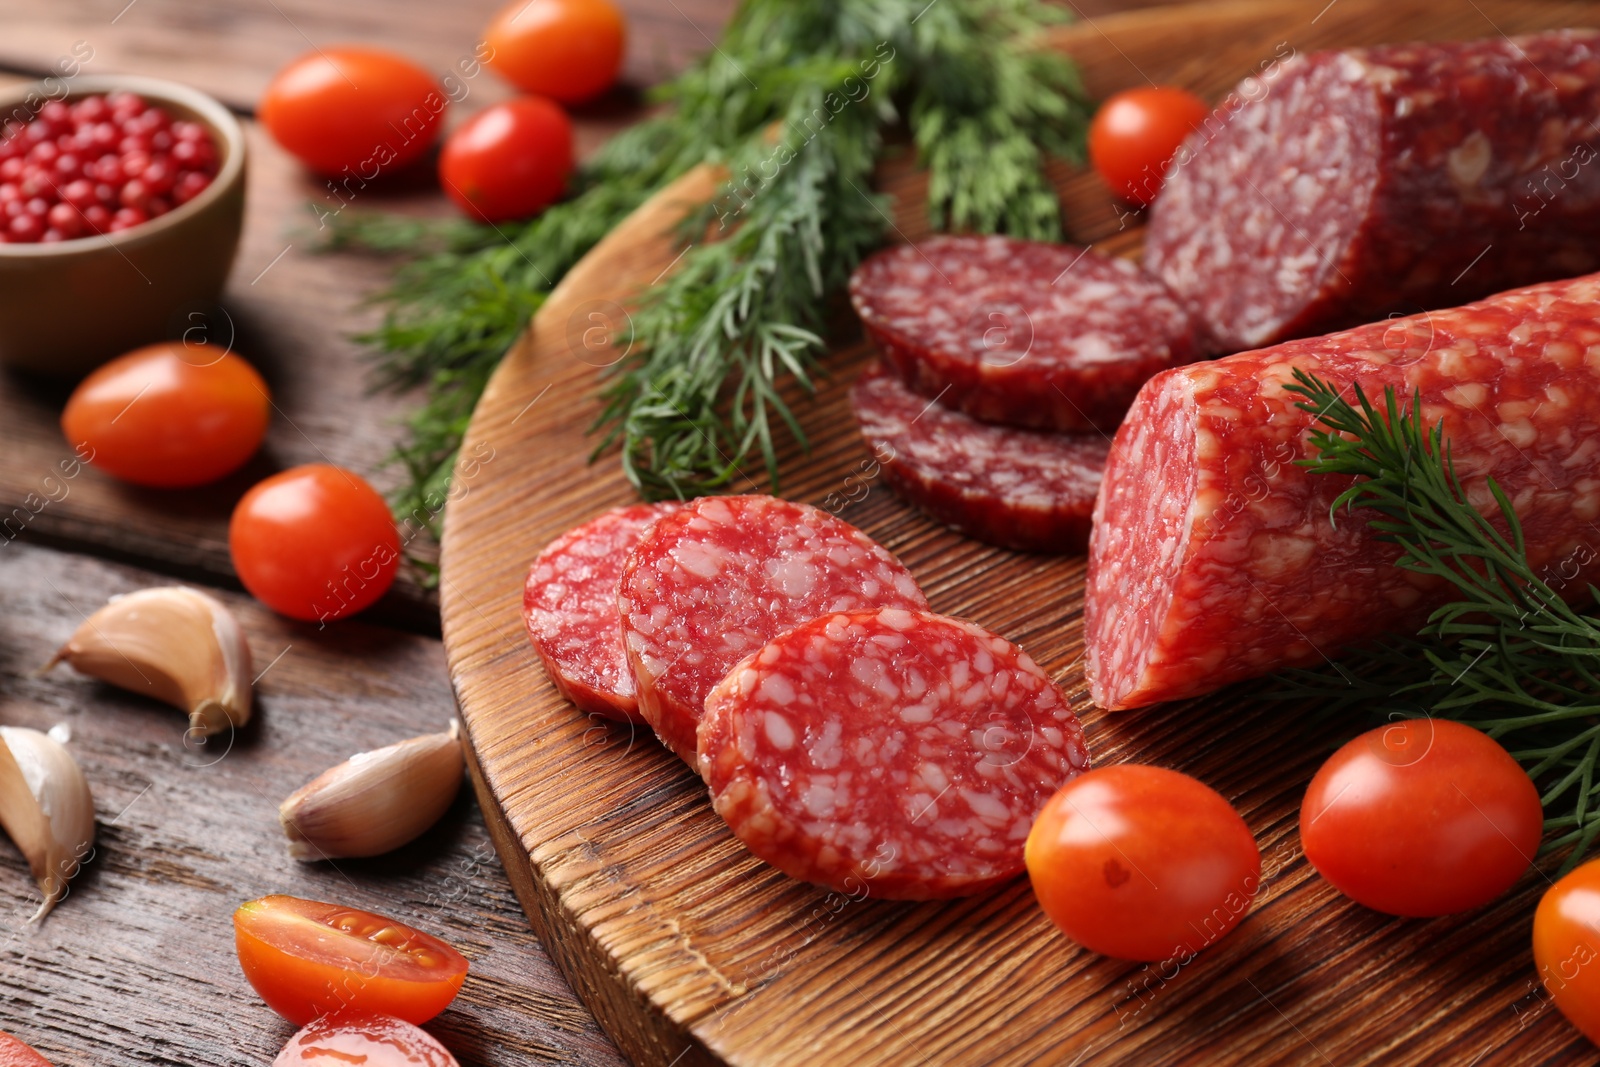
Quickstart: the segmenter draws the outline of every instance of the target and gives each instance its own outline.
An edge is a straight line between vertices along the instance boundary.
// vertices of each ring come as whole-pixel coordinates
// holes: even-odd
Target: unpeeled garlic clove
[[[23,854],[45,899],[29,922],[41,920],[66,893],[67,883],[91,854],[95,833],[93,803],[87,781],[73,757],[63,745],[37,730],[15,727],[0,727],[0,824]]]
[[[82,673],[178,707],[190,716],[190,729],[205,737],[248,722],[251,712],[251,655],[244,635],[232,613],[221,602],[192,588],[172,586],[147,589],[116,597],[87,619],[46,666],[46,670],[64,660]]]
[[[448,731],[419,737],[351,757],[348,761],[328,770],[286,799],[278,809],[292,858],[311,861],[336,858],[377,856],[410,842],[434,824],[450,806],[458,793],[465,765],[456,722],[452,721]]]

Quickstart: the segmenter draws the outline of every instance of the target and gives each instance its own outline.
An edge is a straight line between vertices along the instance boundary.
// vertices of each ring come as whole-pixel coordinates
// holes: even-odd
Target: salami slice
[[[1087,544],[1091,515],[1111,439],[1099,433],[1071,435],[1008,428],[979,422],[916,394],[885,367],[864,372],[850,394],[857,424],[888,480],[902,497],[938,520],[987,543],[1029,551],[1081,553]]]
[[[557,690],[581,709],[617,720],[640,722],[633,677],[626,661],[617,604],[618,584],[626,559],[642,535],[655,521],[680,509],[679,503],[618,507],[566,533],[544,549],[531,565],[524,588],[524,619],[532,642]]]
[[[1000,237],[948,236],[887,249],[865,260],[850,280],[850,295],[864,327],[915,390],[981,420],[1027,428],[1079,431],[1115,428],[1141,384],[1158,371],[1199,356],[1189,316],[1161,283],[1127,260],[1109,258],[1083,248]]]
[[[972,623],[926,612],[891,608],[821,617],[779,636],[735,667],[708,697],[699,733],[700,764],[716,809],[750,851],[788,874],[853,895],[897,899],[928,899],[975,893],[1016,876],[1023,870],[1023,846],[1035,816],[1058,787],[1089,766],[1081,728],[1064,695],[1022,649]]]
[[[1594,545],[1600,528],[1600,274],[1511,291],[1464,307],[1379,323],[1169,371],[1145,386],[1113,444],[1093,521],[1086,592],[1086,666],[1094,701],[1113,710],[1192,696],[1287,665],[1316,663],[1384,630],[1414,631],[1451,592],[1443,583],[1391,565],[1397,549],[1374,538],[1360,514],[1330,522],[1330,506],[1349,481],[1299,468],[1314,421],[1285,389],[1296,367],[1345,388],[1357,381],[1370,398],[1392,385],[1405,396],[1419,390],[1424,420],[1443,423],[1457,469],[1475,505],[1487,516],[1497,513],[1484,476],[1495,478],[1518,510],[1532,566],[1553,568],[1564,591],[1579,596],[1600,574]]]
[[[768,496],[703,497],[657,523],[639,543],[624,567],[618,597],[628,661],[637,684],[640,712],[668,748],[694,766],[697,728],[707,695],[734,664],[784,630],[824,614],[884,606],[924,609],[928,602],[912,576],[895,557],[856,528],[813,507]]]
[[[1518,38],[1386,46],[1296,57],[1244,82],[1179,150],[1151,213],[1144,263],[1187,303],[1220,351],[1236,351],[1377,319],[1386,314],[1454,305],[1508,288],[1600,268],[1600,165],[1595,165],[1596,116],[1600,114],[1600,32],[1568,30]]]

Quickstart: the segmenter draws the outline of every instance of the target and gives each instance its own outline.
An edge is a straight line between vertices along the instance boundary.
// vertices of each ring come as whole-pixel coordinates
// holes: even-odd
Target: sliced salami
[[[532,642],[557,690],[581,709],[617,720],[640,722],[633,675],[626,662],[617,603],[618,586],[624,563],[643,533],[657,520],[680,509],[681,504],[621,506],[573,529],[546,547],[531,565],[524,588],[524,619]]]
[[[1387,313],[1450,306],[1511,287],[1600,268],[1600,166],[1595,165],[1596,116],[1600,114],[1600,32],[1569,30],[1516,38],[1385,46],[1295,57],[1246,82],[1181,147],[1152,209],[1144,263],[1189,305],[1220,351],[1236,351],[1378,319]]]
[[[1111,710],[1198,695],[1283,666],[1322,662],[1352,644],[1387,630],[1414,631],[1452,591],[1442,582],[1391,565],[1398,550],[1374,537],[1360,513],[1330,522],[1330,507],[1348,480],[1309,472],[1294,463],[1310,454],[1306,436],[1316,423],[1285,388],[1298,368],[1346,389],[1357,381],[1372,399],[1392,385],[1406,398],[1419,391],[1424,419],[1442,426],[1470,499],[1485,516],[1498,514],[1484,477],[1492,475],[1513,503],[1525,531],[1527,557],[1534,568],[1552,567],[1552,585],[1578,597],[1600,576],[1600,557],[1592,548],[1600,528],[1600,274],[1512,291],[1465,307],[1379,323],[1169,371],[1146,385],[1113,444],[1095,514],[1086,586],[1086,666],[1094,701]]]
[[[1073,435],[1016,429],[982,423],[913,392],[893,372],[880,366],[863,373],[851,393],[851,403],[858,426],[891,485],[902,497],[937,520],[988,543],[1028,551],[1079,553],[1084,551],[1110,439],[1099,432]]]
[[[1199,356],[1189,315],[1162,283],[1130,261],[1103,256],[1084,248],[1001,237],[947,236],[884,250],[865,260],[850,280],[851,299],[867,331],[915,390],[981,420],[1026,428],[1077,431],[1115,428],[1142,383],[1159,371]]]
[[[1035,816],[1058,787],[1089,766],[1080,725],[1062,692],[1022,649],[972,623],[926,612],[889,608],[823,616],[776,638],[734,668],[709,696],[699,732],[700,765],[715,807],[750,851],[788,874],[853,895],[897,899],[929,899],[977,893],[1022,872],[1024,843]]]
[[[924,609],[928,602],[911,574],[893,555],[855,527],[813,507],[768,496],[703,497],[657,523],[639,543],[624,567],[618,597],[627,657],[637,685],[640,712],[666,746],[694,766],[697,728],[707,695],[732,666],[782,631],[824,614],[884,606]]]

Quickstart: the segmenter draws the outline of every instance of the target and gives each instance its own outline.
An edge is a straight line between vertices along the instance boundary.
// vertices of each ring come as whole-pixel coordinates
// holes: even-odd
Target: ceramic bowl
[[[219,153],[219,171],[212,182],[199,196],[163,215],[126,231],[53,243],[0,244],[0,364],[56,377],[77,378],[113,357],[144,344],[183,336],[185,315],[216,304],[233,263],[243,224],[246,142],[240,123],[220,102],[193,88],[159,79],[110,75],[77,77],[54,85],[58,99],[70,100],[117,91],[133,92],[177,118],[197,121],[209,129]],[[38,110],[46,87],[41,83],[0,91],[0,120]]]

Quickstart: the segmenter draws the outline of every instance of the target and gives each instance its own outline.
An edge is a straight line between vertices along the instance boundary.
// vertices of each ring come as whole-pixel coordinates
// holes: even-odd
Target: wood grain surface
[[[139,564],[184,579],[239,589],[226,548],[226,523],[236,501],[261,477],[297,463],[328,461],[355,469],[385,492],[398,484],[403,471],[383,465],[418,397],[374,390],[370,353],[352,338],[379,322],[379,310],[363,302],[386,283],[394,264],[380,257],[316,254],[317,212],[382,210],[424,215],[450,213],[426,164],[382,179],[349,201],[348,208],[274,143],[255,122],[246,122],[250,153],[245,231],[230,283],[216,307],[191,309],[172,324],[172,337],[192,329],[233,348],[259,368],[272,389],[275,409],[265,448],[244,470],[200,491],[141,490],[88,470],[61,488],[44,482],[70,454],[58,427],[59,411],[73,383],[37,380],[0,369],[0,438],[7,450],[0,472],[0,535]],[[274,71],[314,46],[360,42],[396,48],[441,74],[453,71],[464,91],[447,117],[456,124],[510,90],[487,70],[467,79],[455,65],[472,52],[497,0],[442,5],[422,2],[321,4],[305,0],[120,0],[0,0],[0,84],[26,80],[18,75],[44,72],[79,40],[94,50],[85,72],[142,74],[189,82],[247,114]],[[675,72],[708,48],[736,0],[636,0],[627,7],[634,35],[623,87],[574,115],[580,150],[589,150],[643,110],[637,89]],[[367,618],[416,632],[438,634],[437,596],[421,571],[408,568]],[[431,562],[438,547],[420,528],[422,517],[402,530],[409,554]]]
[[[468,1067],[552,1063],[620,1067],[623,1060],[536,942],[467,791],[442,824],[414,846],[383,860],[308,866],[289,861],[273,810],[282,796],[353,751],[437,728],[454,710],[438,641],[372,625],[436,634],[435,595],[410,576],[362,621],[320,632],[276,619],[237,595],[221,594],[239,609],[261,668],[290,648],[261,680],[260,718],[220,763],[183,747],[180,715],[60,670],[40,679],[31,676],[57,642],[110,593],[181,578],[235,590],[224,541],[231,506],[255,478],[287,465],[329,457],[390,487],[399,473],[378,468],[412,399],[371,393],[364,351],[349,338],[377,318],[361,301],[388,276],[384,261],[307,254],[321,188],[252,124],[246,232],[229,289],[205,323],[265,372],[278,404],[264,454],[219,486],[164,494],[121,485],[91,469],[63,482],[56,464],[69,454],[56,423],[67,387],[0,373],[0,518],[10,519],[0,544],[0,724],[72,726],[72,746],[95,788],[100,848],[71,895],[37,931],[23,922],[32,884],[20,855],[0,842],[0,1028],[32,1041],[60,1067],[136,1064],[255,1067],[269,1062],[290,1031],[246,986],[234,960],[229,916],[240,901],[274,890],[337,899],[392,913],[460,943],[475,969],[460,1000],[433,1027]],[[474,41],[490,4],[196,0],[0,0],[0,81],[44,71],[79,39],[96,49],[87,70],[140,73],[193,83],[246,111],[275,69],[313,45],[373,39],[442,66]],[[634,83],[654,78],[702,51],[735,0],[645,0],[631,5],[635,29],[647,30],[628,67]],[[425,168],[365,191],[356,207],[434,214],[450,211]],[[627,89],[576,117],[581,146],[591,147],[641,109]],[[455,122],[506,92],[484,74],[452,116]],[[140,564],[140,571],[89,557]]]
[[[382,463],[399,438],[398,420],[416,398],[371,391],[367,361],[351,335],[376,323],[376,311],[360,306],[364,295],[379,288],[388,272],[381,260],[313,254],[307,249],[316,221],[304,205],[317,195],[296,164],[253,123],[248,123],[249,162],[246,227],[230,285],[217,306],[191,309],[198,318],[174,323],[173,337],[193,328],[244,356],[261,371],[272,393],[274,408],[265,448],[239,472],[201,490],[155,490],[124,484],[91,467],[63,482],[57,465],[72,455],[59,427],[60,410],[73,383],[41,380],[0,369],[0,437],[6,445],[6,461],[0,465],[0,501],[6,502],[4,536],[124,560],[190,580],[239,588],[227,551],[227,523],[236,502],[252,484],[278,470],[306,462],[332,462],[364,474],[384,491],[396,484],[401,472]],[[420,632],[436,630],[436,595],[413,569],[402,569],[400,580],[369,617]],[[436,554],[430,536],[410,538],[408,550],[424,559]]]
[[[162,582],[149,572],[21,544],[0,546],[0,723],[46,730],[63,725],[94,793],[98,840],[93,856],[55,911],[36,928],[24,922],[39,898],[26,864],[9,842],[0,846],[0,1027],[30,1042],[60,1067],[157,1063],[190,1067],[262,1067],[294,1030],[263,1005],[240,972],[233,948],[231,913],[244,900],[279,891],[378,911],[444,937],[469,957],[472,969],[458,1001],[430,1026],[467,1066],[508,1067],[534,1063],[621,1066],[622,1060],[537,944],[520,914],[468,789],[433,831],[385,858],[304,864],[289,860],[275,807],[289,792],[353,753],[442,728],[455,714],[439,642],[355,622],[323,630],[279,618],[243,595],[218,593],[240,618],[257,667],[257,715],[238,735],[185,744],[185,717],[169,707],[98,683],[62,666],[41,677],[35,673],[81,621],[111,595]]]
[[[510,0],[346,0],[90,0],[3,0],[0,4],[0,66],[27,73],[42,73],[80,39],[95,49],[95,71],[182,72],[183,79],[241,109],[249,110],[274,71],[309,47],[358,42],[396,49],[440,73],[451,70],[461,57],[471,53],[483,25]],[[732,0],[616,0],[628,17],[630,43],[623,78],[634,87],[659,82],[708,50],[734,5]],[[1161,0],[1073,0],[1065,5],[1091,18],[1110,11],[1153,5]],[[507,90],[487,78],[480,90],[494,99],[504,98]]]
[[[319,0],[86,0],[7,0],[0,4],[0,66],[39,74],[78,40],[94,48],[93,70],[176,75],[242,111],[250,111],[273,74],[290,60],[315,47],[357,43],[399,51],[442,76],[473,52],[485,25],[508,0],[343,0],[337,4]],[[617,0],[629,21],[630,45],[622,77],[633,88],[663,80],[708,50],[734,4],[728,0]],[[497,101],[513,94],[492,75],[471,80],[472,92]]]
[[[844,334],[826,364],[832,373],[813,399],[795,398],[813,451],[783,451],[784,495],[840,511],[902,558],[922,582],[934,609],[970,618],[1025,646],[1074,698],[1096,763],[1136,760],[1184,768],[1223,792],[1242,812],[1263,850],[1263,881],[1250,917],[1186,967],[1128,964],[1080,951],[1051,929],[1023,879],[991,894],[949,903],[901,904],[842,897],[788,878],[749,855],[710,809],[700,780],[645,733],[587,718],[560,700],[529,649],[519,621],[520,581],[535,552],[561,531],[633,496],[614,462],[585,463],[597,368],[615,353],[587,328],[607,322],[621,328],[632,296],[674,260],[671,224],[684,203],[711,195],[717,176],[696,171],[629,221],[572,274],[498,373],[475,417],[467,448],[492,451],[495,463],[447,513],[442,608],[449,667],[478,761],[474,771],[500,853],[544,943],[627,1056],[643,1065],[949,1065],[1243,1063],[1567,1064],[1600,1060],[1538,991],[1529,948],[1531,912],[1553,865],[1544,861],[1505,898],[1478,913],[1423,922],[1393,919],[1352,905],[1314,874],[1299,851],[1298,804],[1310,775],[1335,744],[1367,726],[1261,698],[1248,686],[1183,703],[1106,716],[1088,702],[1081,671],[1082,558],[1020,555],[972,543],[919,517],[879,484],[845,407],[844,393],[871,351]],[[1600,22],[1594,6],[1509,0],[1240,1],[1093,19],[1060,34],[1096,95],[1147,82],[1184,84],[1212,98],[1283,51],[1423,38],[1463,38]],[[1137,249],[1139,219],[1118,212],[1095,177],[1064,165],[1056,170],[1073,237],[1119,253]],[[911,240],[925,233],[917,175],[888,170],[880,183],[897,195],[896,233]],[[762,492],[759,476],[731,488]]]

